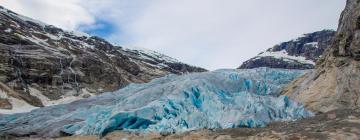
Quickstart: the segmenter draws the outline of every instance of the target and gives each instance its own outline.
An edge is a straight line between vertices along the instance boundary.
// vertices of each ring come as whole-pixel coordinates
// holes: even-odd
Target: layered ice
[[[76,101],[68,104],[58,105],[37,109],[27,113],[0,116],[0,133],[25,136],[33,135],[45,137],[53,137],[63,135],[86,135],[90,134],[101,135],[117,130],[133,131],[140,132],[158,132],[165,133],[182,132],[197,129],[206,128],[210,129],[221,128],[250,127],[261,127],[273,121],[292,120],[312,116],[312,113],[304,109],[302,105],[292,101],[285,96],[279,96],[280,88],[307,71],[297,70],[288,70],[264,68],[240,70],[219,70],[211,72],[195,73],[180,76],[176,75],[171,75],[157,79],[145,84],[132,84],[118,91],[109,93],[105,93],[99,96]]]

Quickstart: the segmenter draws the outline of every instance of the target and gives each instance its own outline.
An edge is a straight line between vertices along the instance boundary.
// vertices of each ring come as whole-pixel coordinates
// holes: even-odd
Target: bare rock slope
[[[77,32],[65,31],[56,27],[23,16],[15,13],[0,6],[0,113],[11,113],[27,111],[33,108],[55,104],[63,103],[109,91],[113,91],[123,87],[131,83],[142,83],[171,73],[180,74],[191,72],[201,72],[207,70],[182,63],[172,58],[153,51],[141,49],[128,49],[119,46],[115,46],[101,38]]]
[[[308,109],[318,112],[325,112],[336,109],[350,108],[355,109],[360,107],[360,32],[360,0],[347,0],[347,4],[345,9],[342,13],[337,33],[331,46],[325,53],[323,57],[318,62],[316,68],[313,72],[306,75],[289,85],[282,93],[289,96],[293,99],[304,103]]]

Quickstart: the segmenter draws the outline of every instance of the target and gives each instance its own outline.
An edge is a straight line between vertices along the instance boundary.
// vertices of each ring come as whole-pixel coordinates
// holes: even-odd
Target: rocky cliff
[[[238,69],[245,69],[261,67],[281,68],[292,69],[314,69],[315,63],[323,53],[326,48],[331,44],[332,39],[335,34],[335,31],[329,30],[322,30],[324,31],[313,32],[315,33],[304,34],[303,36],[296,39],[281,43],[263,52],[251,59],[244,62]]]
[[[342,109],[347,108],[356,109],[360,107],[360,52],[360,0],[347,0],[347,4],[345,9],[342,13],[337,33],[331,46],[317,63],[316,68],[313,72],[306,75],[289,85],[283,92],[284,94],[289,96],[294,99],[304,103],[311,110],[321,112],[325,112],[336,109]]]
[[[130,83],[142,83],[171,73],[178,74],[193,72],[202,72],[207,70],[200,68],[191,66],[180,62],[174,59],[150,50],[138,49],[129,49],[119,46],[115,46],[101,38],[77,32],[65,31],[56,27],[17,14],[0,6],[0,111],[4,112],[8,111],[19,112],[32,108],[67,102],[82,98],[86,98],[93,95],[122,88]]]

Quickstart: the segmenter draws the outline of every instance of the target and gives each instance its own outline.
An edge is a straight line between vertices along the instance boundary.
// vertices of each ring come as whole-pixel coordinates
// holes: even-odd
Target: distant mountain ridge
[[[253,58],[244,62],[238,69],[245,69],[261,67],[281,68],[290,69],[313,69],[317,60],[318,60],[328,46],[330,45],[335,34],[335,31],[331,30],[325,30],[307,34],[303,36],[293,40],[281,43],[259,54]]]
[[[68,102],[109,91],[113,91],[123,87],[131,83],[142,83],[169,74],[182,74],[192,72],[201,72],[206,71],[205,69],[188,65],[178,61],[175,59],[153,51],[138,49],[129,49],[119,46],[115,46],[101,38],[83,33],[71,31],[65,31],[61,29],[27,17],[17,14],[0,6],[0,109],[0,113],[13,112],[21,112],[30,108],[38,107]]]

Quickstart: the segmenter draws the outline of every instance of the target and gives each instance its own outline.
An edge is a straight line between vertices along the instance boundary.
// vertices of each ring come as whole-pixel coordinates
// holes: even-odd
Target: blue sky
[[[110,37],[110,35],[116,32],[118,32],[118,27],[117,29],[116,25],[115,25],[108,21],[100,19],[94,19],[97,21],[93,24],[96,26],[83,25],[82,27],[81,25],[76,29],[85,32],[89,34],[98,36],[106,38]],[[119,42],[121,42],[120,40]]]
[[[200,66],[212,70],[220,68],[236,68],[244,61],[254,56],[260,52],[278,43],[292,39],[307,33],[327,29],[336,29],[340,14],[345,5],[344,0],[255,0],[137,0],[64,0],[60,1],[50,0],[2,0],[0,4],[19,13],[68,30],[79,30],[105,38],[111,42],[128,47],[140,47],[155,50],[190,64]]]

